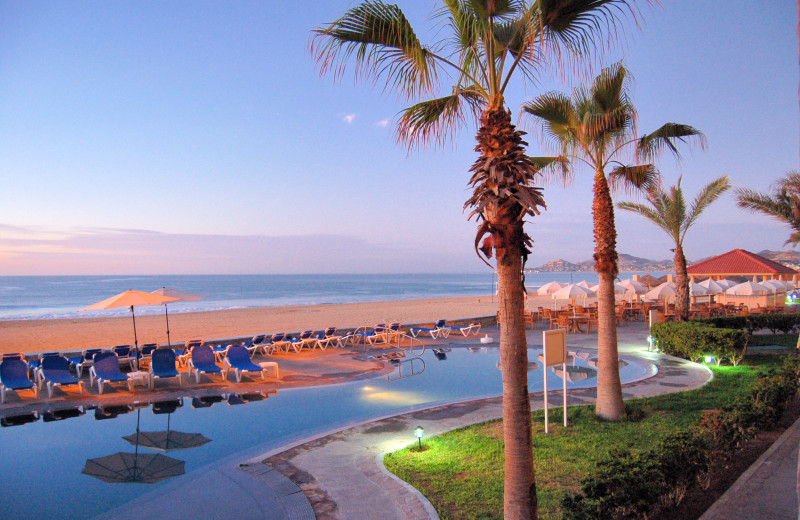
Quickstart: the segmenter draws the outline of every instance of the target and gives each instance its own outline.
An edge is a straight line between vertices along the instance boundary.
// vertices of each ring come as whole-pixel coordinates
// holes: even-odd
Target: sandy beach
[[[247,308],[202,312],[170,314],[170,336],[173,343],[194,339],[214,339],[252,336],[257,334],[310,329],[319,330],[329,326],[344,328],[373,325],[380,322],[422,323],[444,318],[450,320],[495,314],[497,310],[496,297],[480,296],[361,303]],[[37,352],[110,347],[119,344],[133,343],[133,331],[130,317],[98,318],[0,321],[0,353],[13,352]],[[139,344],[167,342],[164,315],[137,316],[136,323]],[[529,307],[544,305],[552,306],[553,300],[547,297],[532,297],[527,302]]]

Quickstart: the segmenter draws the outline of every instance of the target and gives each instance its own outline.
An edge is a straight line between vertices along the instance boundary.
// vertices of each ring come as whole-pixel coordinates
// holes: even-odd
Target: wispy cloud
[[[346,115],[342,118],[344,122],[348,124],[352,124],[355,118],[356,118],[356,114],[355,113],[351,113],[351,114]]]
[[[379,127],[387,127],[389,122],[389,120],[388,118],[376,122],[375,125]]]

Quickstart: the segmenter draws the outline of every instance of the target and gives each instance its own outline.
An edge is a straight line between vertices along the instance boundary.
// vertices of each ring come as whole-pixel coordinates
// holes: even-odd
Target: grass
[[[779,345],[784,346],[794,351],[798,342],[798,334],[756,334],[751,336],[748,346],[771,345]]]
[[[560,502],[567,492],[578,491],[581,478],[589,473],[598,460],[606,456],[612,449],[624,447],[639,450],[650,448],[670,433],[687,428],[696,423],[706,410],[715,409],[746,393],[759,373],[782,363],[784,357],[764,355],[749,356],[737,367],[713,367],[715,378],[703,387],[695,390],[628,401],[628,419],[614,423],[603,421],[596,417],[592,406],[568,408],[570,428],[561,427],[561,409],[550,410],[551,435],[543,434],[543,410],[532,413],[534,458],[540,519],[561,519]],[[415,446],[387,454],[384,461],[387,468],[422,492],[434,506],[442,519],[502,519],[503,485],[503,446],[501,421],[492,421],[452,431],[440,436],[424,440],[422,452]]]

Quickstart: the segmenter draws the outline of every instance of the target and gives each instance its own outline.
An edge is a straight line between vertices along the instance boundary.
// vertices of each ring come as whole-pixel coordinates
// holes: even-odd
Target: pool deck
[[[242,460],[242,455],[230,457],[123,506],[97,517],[107,519],[161,517],[167,510],[172,519],[223,518],[286,520],[314,519],[405,520],[439,518],[430,503],[413,488],[391,475],[381,464],[384,454],[415,442],[412,432],[416,425],[424,426],[426,438],[455,428],[502,417],[501,397],[487,399],[449,404],[353,425],[346,429],[328,432],[247,460]],[[658,367],[659,373],[651,378],[624,385],[623,394],[626,399],[680,391],[701,386],[712,378],[711,371],[700,365],[647,352],[647,328],[639,322],[618,328],[619,354],[649,361]],[[568,335],[568,348],[596,350],[597,334]],[[569,390],[569,404],[586,404],[594,401],[595,389]],[[528,330],[529,346],[542,346],[541,330]],[[532,395],[532,409],[542,408],[541,393]],[[561,392],[551,392],[551,403],[561,404]],[[482,330],[495,338],[499,335],[496,327]],[[460,340],[452,336],[453,347],[457,347]],[[174,506],[177,496],[181,506]]]

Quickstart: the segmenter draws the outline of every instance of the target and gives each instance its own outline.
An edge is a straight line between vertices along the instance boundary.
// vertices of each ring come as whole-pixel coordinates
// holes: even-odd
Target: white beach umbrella
[[[750,296],[763,295],[773,292],[770,288],[760,284],[752,282],[745,282],[734,286],[726,290],[725,294],[735,296]]]
[[[784,283],[778,280],[766,280],[759,283],[759,284],[773,289],[771,292],[777,293],[780,292],[786,292],[787,288]]]
[[[553,299],[557,299],[570,300],[576,298],[587,298],[596,296],[595,292],[575,284],[570,284],[553,293]]]
[[[622,281],[617,284],[626,288],[626,292],[631,292],[637,295],[642,295],[648,292],[646,285],[638,281],[627,279]]]
[[[628,292],[627,288],[619,284],[615,284],[614,287],[614,292],[615,296],[619,296],[624,295]],[[596,293],[599,291],[599,283],[598,285],[593,286],[589,289]]]
[[[656,287],[645,294],[645,298],[655,300],[665,300],[673,298],[676,294],[676,287],[674,282],[665,282]]]
[[[541,296],[551,294],[557,291],[564,286],[558,282],[553,281],[543,285],[537,290],[537,294]]]
[[[714,280],[709,278],[697,284],[705,288],[709,291],[707,294],[720,294],[724,292],[725,288]]]
[[[714,282],[723,287],[724,291],[734,286],[738,285],[738,283],[731,280],[725,279],[719,279]]]
[[[575,284],[586,289],[590,289],[591,287],[591,286],[588,281],[584,280]]]
[[[709,289],[697,283],[691,282],[689,284],[690,294],[693,296],[707,296],[711,294],[716,294]]]

